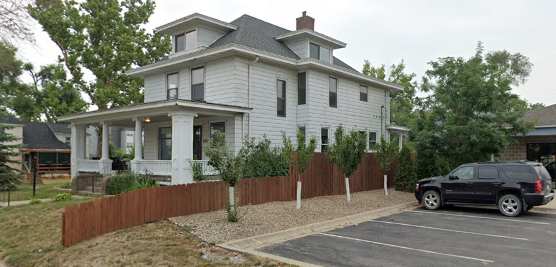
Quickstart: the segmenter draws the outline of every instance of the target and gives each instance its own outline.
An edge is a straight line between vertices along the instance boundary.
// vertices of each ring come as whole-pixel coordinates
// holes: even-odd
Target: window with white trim
[[[360,85],[360,101],[368,102],[368,87],[366,86]]]
[[[172,73],[167,75],[167,99],[177,99],[178,97],[178,85],[179,75],[176,71],[176,73]]]
[[[369,132],[368,134],[368,138],[369,148],[367,149],[374,149],[377,142],[377,133],[375,132]]]
[[[329,128],[321,128],[321,152],[326,152],[326,148],[328,147],[329,143]]]
[[[204,67],[199,67],[197,68],[193,68],[191,71],[191,100],[196,101],[204,101],[204,97],[205,89],[204,87],[205,73]]]
[[[178,52],[191,49],[196,47],[197,45],[197,34],[196,30],[192,30],[185,33],[179,34],[174,36],[174,52]]]
[[[338,82],[336,78],[330,77],[329,80],[329,107],[337,108],[337,98]]]
[[[277,116],[280,117],[286,117],[286,81],[282,80],[277,80]]]
[[[318,45],[313,43],[310,43],[310,57],[330,63],[331,56],[330,55],[330,49]]]

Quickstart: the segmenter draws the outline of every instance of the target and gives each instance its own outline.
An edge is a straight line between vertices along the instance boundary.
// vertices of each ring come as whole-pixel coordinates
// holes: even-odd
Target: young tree
[[[13,142],[18,140],[16,137],[8,133],[6,130],[11,129],[8,125],[0,123],[0,191],[8,189],[14,187],[15,183],[17,185],[18,171],[10,166],[10,164],[20,164],[20,162],[14,159],[21,155],[18,151],[18,149],[21,146],[17,144],[13,144]],[[0,121],[4,118],[5,113],[2,107],[0,99]]]
[[[315,137],[312,135],[309,141],[309,145],[306,144],[306,139],[304,133],[298,130],[297,135],[297,146],[294,148],[289,137],[287,139],[284,132],[282,132],[283,146],[283,154],[286,158],[286,160],[293,168],[297,172],[298,176],[297,189],[297,203],[296,205],[297,209],[301,209],[301,190],[302,184],[300,178],[307,168],[310,163],[315,151],[317,142]]]
[[[356,131],[344,132],[343,126],[339,125],[334,134],[335,138],[334,143],[328,146],[326,153],[328,160],[334,164],[336,164],[345,177],[345,181],[347,200],[350,203],[350,198],[349,177],[356,171],[366,155],[366,142],[367,137],[366,133],[360,133]]]
[[[517,86],[525,82],[530,73],[532,66],[528,58],[519,53],[513,54],[504,50],[485,53],[482,45],[479,41],[475,55],[468,59],[449,57],[441,58],[436,61],[430,62],[432,69],[428,70],[423,80],[422,90],[430,95],[425,101],[428,108],[428,117],[422,130],[429,135],[419,137],[427,139],[418,142],[425,142],[437,152],[439,156],[449,160],[452,168],[468,162],[486,161],[506,148],[515,141],[512,137],[522,133],[526,133],[533,129],[533,124],[521,120],[528,109],[527,103],[512,92],[512,86]],[[436,142],[428,142],[430,135],[435,136]],[[418,158],[421,152],[417,151]]]
[[[222,179],[229,187],[229,195],[227,209],[228,221],[233,222],[237,221],[237,212],[235,198],[235,188],[245,169],[246,157],[246,151],[243,147],[237,155],[236,155],[230,147],[226,143],[224,133],[217,133],[216,136],[209,141],[209,145],[205,149],[205,155],[209,157],[209,164],[215,168],[219,172]]]
[[[171,50],[170,39],[165,37],[158,33],[147,33],[143,26],[147,23],[155,8],[154,2],[150,0],[91,0],[87,1],[37,0],[29,8],[30,15],[37,20],[49,35],[51,39],[59,48],[62,54],[61,61],[69,71],[73,81],[90,99],[91,103],[101,109],[143,102],[143,97],[141,90],[143,83],[143,79],[126,75],[125,72],[135,66],[143,66],[159,60]],[[93,78],[90,82],[84,77],[85,73],[90,73]]]
[[[411,151],[408,145],[404,144],[400,153],[399,160],[398,170],[396,174],[396,182],[395,187],[396,185],[396,190],[403,191],[411,192],[415,188],[415,184],[417,180],[417,176],[411,158]]]
[[[390,170],[393,163],[398,153],[398,147],[395,142],[390,142],[385,140],[384,135],[381,138],[380,142],[375,145],[376,152],[375,155],[381,167],[381,169],[384,175],[384,187],[385,195],[388,195],[387,184],[387,174]]]

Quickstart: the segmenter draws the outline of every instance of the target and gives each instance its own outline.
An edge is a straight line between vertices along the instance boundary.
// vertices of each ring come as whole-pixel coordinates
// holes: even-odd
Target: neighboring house
[[[21,138],[18,142],[24,146],[20,150],[22,157],[17,159],[23,162],[15,168],[29,174],[33,158],[36,162],[37,166],[37,171],[41,174],[59,174],[70,173],[70,146],[59,140],[52,128],[64,127],[68,127],[68,124],[62,125],[50,124],[38,122],[33,122],[21,121],[12,117],[7,117],[0,122],[6,124],[14,126],[14,128],[9,131],[17,137]]]
[[[511,145],[496,159],[506,161],[517,161],[522,160],[537,161],[545,164],[556,161],[556,104],[539,109],[527,112],[525,116],[524,120],[530,122],[536,122],[537,124],[534,130],[524,135],[514,137],[517,141],[517,143]]]
[[[390,91],[401,91],[404,87],[362,74],[334,56],[336,50],[346,47],[345,43],[315,31],[314,20],[303,12],[303,16],[297,19],[297,30],[291,31],[247,15],[242,16],[229,23],[196,13],[158,27],[157,31],[172,37],[173,51],[165,60],[128,71],[128,75],[144,78],[145,103],[66,116],[58,120],[72,123],[72,177],[82,171],[101,171],[108,174],[109,157],[98,160],[87,159],[82,147],[87,125],[103,125],[102,155],[107,155],[109,127],[133,127],[135,131],[134,140],[135,156],[131,163],[134,171],[141,172],[148,170],[154,174],[171,176],[171,184],[193,183],[190,161],[194,159],[204,164],[205,171],[209,169],[204,151],[209,139],[219,132],[224,133],[226,140],[237,153],[245,136],[259,138],[265,135],[275,144],[282,144],[281,132],[294,139],[297,129],[316,137],[319,143],[317,152],[323,151],[334,139],[334,130],[341,124],[346,128],[368,133],[368,148],[372,149],[382,133],[388,139],[390,133],[404,131],[403,127],[390,125]]]

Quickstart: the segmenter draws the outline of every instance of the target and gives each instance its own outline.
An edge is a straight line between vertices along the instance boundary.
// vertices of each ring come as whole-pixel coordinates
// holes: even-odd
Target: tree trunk
[[[231,212],[234,212],[235,210],[235,206],[234,204],[235,200],[234,195],[235,197],[234,190],[235,192],[235,187],[230,186],[229,189],[228,196],[229,194],[229,203]]]
[[[384,174],[384,191],[386,196],[388,196],[387,181],[387,176],[388,175]]]
[[[302,183],[303,182],[299,181],[297,183],[297,201],[296,205],[297,209],[300,209],[301,207],[301,193]]]
[[[347,201],[350,202],[350,192],[349,179],[347,176],[345,179],[346,193],[347,197]]]

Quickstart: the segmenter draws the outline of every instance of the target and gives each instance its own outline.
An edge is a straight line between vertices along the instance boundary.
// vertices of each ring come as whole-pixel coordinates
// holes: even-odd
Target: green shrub
[[[156,186],[156,184],[152,177],[152,174],[148,173],[142,174],[137,174],[129,171],[115,176],[111,177],[107,184],[107,188],[108,194],[114,195],[146,188]]]
[[[71,182],[65,182],[61,184],[60,183],[60,188],[69,189],[71,189],[72,185]]]
[[[53,201],[61,201],[70,200],[72,199],[72,195],[68,193],[60,193],[62,194],[58,194],[53,197]]]
[[[199,162],[192,161],[190,160],[191,167],[193,172],[193,180],[196,182],[200,182],[204,180],[205,180],[205,178],[203,174],[203,164]]]
[[[244,147],[246,155],[246,163],[243,177],[247,178],[272,177],[289,175],[289,164],[286,156],[284,155],[285,151],[281,148],[272,145],[270,140],[265,136],[256,144],[254,137],[244,143]]]
[[[395,189],[399,191],[403,191],[410,192],[414,191],[415,187],[415,184],[417,180],[417,176],[411,160],[411,151],[409,147],[404,144],[400,153],[398,169],[396,174],[395,185]]]
[[[29,204],[32,205],[38,204],[42,202],[42,200],[40,199],[31,199]]]

